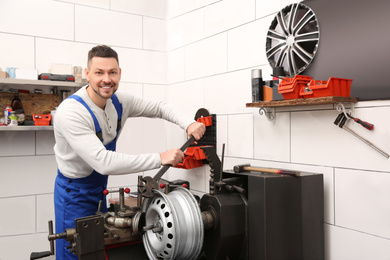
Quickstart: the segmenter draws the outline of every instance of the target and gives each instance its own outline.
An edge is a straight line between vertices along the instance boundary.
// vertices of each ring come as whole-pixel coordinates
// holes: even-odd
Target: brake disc
[[[294,3],[286,7],[277,13],[269,29],[266,40],[266,53],[268,61],[272,68],[279,67],[283,68],[286,76],[292,77],[304,71],[313,60],[318,48],[320,34],[318,21],[315,14],[311,8],[301,3]]]
[[[204,236],[204,229],[200,209],[195,198],[188,189],[182,187],[178,187],[167,195],[157,190],[153,190],[156,194],[149,205],[146,211],[145,224],[146,231],[143,236],[143,241],[146,252],[150,259],[183,259],[187,260],[196,259],[200,253],[202,248]]]

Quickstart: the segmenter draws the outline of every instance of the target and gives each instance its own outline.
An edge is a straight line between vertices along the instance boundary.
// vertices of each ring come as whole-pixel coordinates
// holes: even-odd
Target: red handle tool
[[[374,127],[374,125],[369,123],[365,121],[360,120],[359,118],[355,118],[349,114],[347,114],[347,116],[354,120],[356,122],[360,124],[364,127],[369,130],[372,130]]]

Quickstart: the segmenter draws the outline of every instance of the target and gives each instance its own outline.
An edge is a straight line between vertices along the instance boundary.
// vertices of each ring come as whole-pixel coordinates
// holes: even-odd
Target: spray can
[[[252,69],[251,71],[252,89],[252,102],[256,102],[263,101],[263,87],[262,70],[260,69]]]
[[[10,124],[10,120],[9,118],[11,110],[12,112],[12,107],[8,104],[7,104],[5,109],[4,110],[5,123],[6,125]]]

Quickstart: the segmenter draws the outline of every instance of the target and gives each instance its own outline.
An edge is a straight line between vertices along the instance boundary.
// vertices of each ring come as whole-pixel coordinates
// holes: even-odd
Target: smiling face
[[[88,64],[88,66],[85,70],[86,78],[89,82],[89,86],[87,87],[87,91],[90,97],[94,103],[103,109],[106,103],[107,99],[111,98],[118,88],[121,75],[121,70],[118,63],[116,59],[112,57],[93,57]]]

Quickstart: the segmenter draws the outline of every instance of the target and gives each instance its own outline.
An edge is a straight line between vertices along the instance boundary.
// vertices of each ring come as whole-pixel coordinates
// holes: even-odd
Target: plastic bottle
[[[10,113],[11,113],[9,117],[10,121],[11,122],[7,125],[10,126],[18,126],[18,116],[17,116],[15,111],[11,111]]]
[[[19,125],[23,125],[25,119],[23,106],[18,94],[15,94],[14,99],[13,99],[11,104],[12,110],[16,112],[16,116],[18,117],[18,123]]]
[[[7,117],[9,116],[11,111],[12,111],[12,107],[8,104],[7,104],[5,109],[4,110],[5,123],[7,126],[10,122],[10,119]]]

